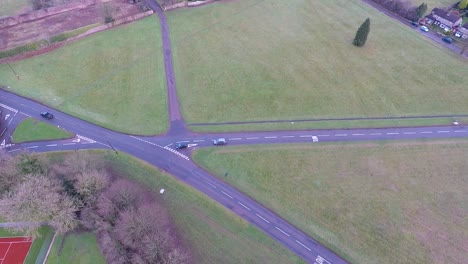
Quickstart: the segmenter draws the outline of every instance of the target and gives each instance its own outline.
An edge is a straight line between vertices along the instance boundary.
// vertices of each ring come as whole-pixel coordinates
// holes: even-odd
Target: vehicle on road
[[[430,31],[429,30],[429,28],[425,26],[422,26],[420,27],[421,31],[426,32]]]
[[[225,145],[227,143],[225,138],[220,138],[212,140],[213,144],[216,145]]]
[[[314,142],[318,142],[319,141],[317,136],[312,136],[312,141]]]
[[[449,37],[443,37],[442,40],[447,43],[450,44],[453,42],[453,39]]]
[[[183,149],[188,147],[188,144],[184,142],[177,142],[175,145],[176,149]]]
[[[419,26],[417,25],[419,25],[417,21],[412,21],[411,24],[412,26],[417,27]]]
[[[43,118],[48,119],[49,119],[49,120],[54,118],[54,117],[51,113],[47,112],[41,112],[40,114]]]

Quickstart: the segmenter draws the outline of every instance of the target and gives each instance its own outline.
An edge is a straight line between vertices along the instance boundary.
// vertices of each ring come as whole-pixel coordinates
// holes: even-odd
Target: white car
[[[430,31],[429,30],[426,26],[422,26],[420,27],[421,31],[426,32]]]
[[[319,141],[317,136],[312,136],[312,141],[314,142],[318,142]]]

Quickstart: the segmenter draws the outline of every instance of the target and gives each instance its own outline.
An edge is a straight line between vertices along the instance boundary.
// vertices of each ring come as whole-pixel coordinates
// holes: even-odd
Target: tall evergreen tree
[[[422,17],[427,10],[427,4],[425,3],[423,3],[417,7],[416,10],[416,14],[418,19]],[[465,0],[467,1],[468,1],[468,0]]]
[[[364,45],[366,43],[368,35],[370,31],[370,20],[368,17],[359,28],[356,33],[356,35],[353,42],[354,45],[360,47]]]

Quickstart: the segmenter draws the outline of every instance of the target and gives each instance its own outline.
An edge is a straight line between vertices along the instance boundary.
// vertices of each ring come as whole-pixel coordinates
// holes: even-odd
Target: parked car
[[[461,34],[458,30],[455,34],[455,37],[461,38],[462,36],[462,32]]]
[[[318,142],[319,141],[317,136],[312,136],[312,141],[314,142]]]
[[[426,32],[430,31],[429,30],[429,28],[425,26],[422,26],[420,27],[421,31]]]
[[[41,112],[40,114],[43,118],[48,119],[49,119],[49,120],[54,118],[54,117],[51,113],[47,112]]]
[[[447,43],[449,44],[453,42],[453,39],[449,37],[443,37],[442,40]]]
[[[176,149],[183,149],[188,147],[188,144],[184,142],[177,142],[175,145]]]
[[[212,141],[214,145],[225,145],[227,143],[225,138],[217,138],[219,139],[215,139]]]
[[[411,24],[412,26],[417,27],[419,26],[418,22],[416,21],[412,21]]]

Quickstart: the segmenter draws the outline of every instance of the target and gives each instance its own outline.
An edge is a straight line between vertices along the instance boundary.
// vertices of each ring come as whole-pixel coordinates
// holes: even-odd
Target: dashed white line
[[[419,133],[423,134],[430,134],[434,132],[431,131],[424,131]]]
[[[260,137],[247,137],[249,138],[245,138],[249,140],[254,139],[258,139]]]
[[[296,136],[282,136],[282,138],[294,138]]]
[[[178,141],[178,143],[189,143],[191,141]]]
[[[401,133],[394,132],[385,133],[388,135],[397,135]]]
[[[25,147],[29,149],[36,148],[39,146],[31,146],[29,147]]]
[[[268,137],[263,137],[266,139],[274,139],[278,137],[275,136],[272,136]]]
[[[237,203],[239,204],[246,209],[250,211],[251,209],[242,203],[240,202]]]
[[[209,182],[207,182],[209,185],[216,189],[217,187],[213,184]]]
[[[278,227],[275,226],[275,228],[285,235],[289,237],[290,235]]]
[[[328,134],[325,134],[321,135],[316,135],[319,137],[327,137],[331,135]]]
[[[300,137],[302,138],[307,137],[312,137],[312,135],[301,135]]]
[[[296,240],[296,242],[308,250],[311,251],[311,249],[310,248],[306,246],[302,243],[300,241]]]
[[[94,144],[96,142],[83,142],[80,144]]]
[[[204,140],[195,140],[192,142],[202,142],[206,140]]]
[[[268,223],[270,223],[268,220],[258,214],[255,215],[260,218],[264,221]]]
[[[229,138],[229,140],[241,140],[243,138]]]
[[[412,134],[416,134],[416,132],[405,132],[402,134],[408,134],[406,135]]]
[[[437,133],[449,133],[451,131],[437,131]]]
[[[227,192],[221,191],[225,196],[227,196],[232,199],[233,197],[226,193]]]
[[[56,144],[52,144],[48,145],[45,146],[49,147],[53,147],[58,145]]]
[[[358,134],[352,134],[352,136],[364,136],[364,134],[356,133]]]
[[[374,135],[372,136],[377,135],[381,135],[383,133],[371,133],[368,135]]]
[[[458,133],[464,133],[468,131],[463,130],[458,130],[453,132]]]
[[[335,136],[347,136],[347,134],[335,134]]]
[[[65,143],[62,145],[74,145],[76,143]]]

